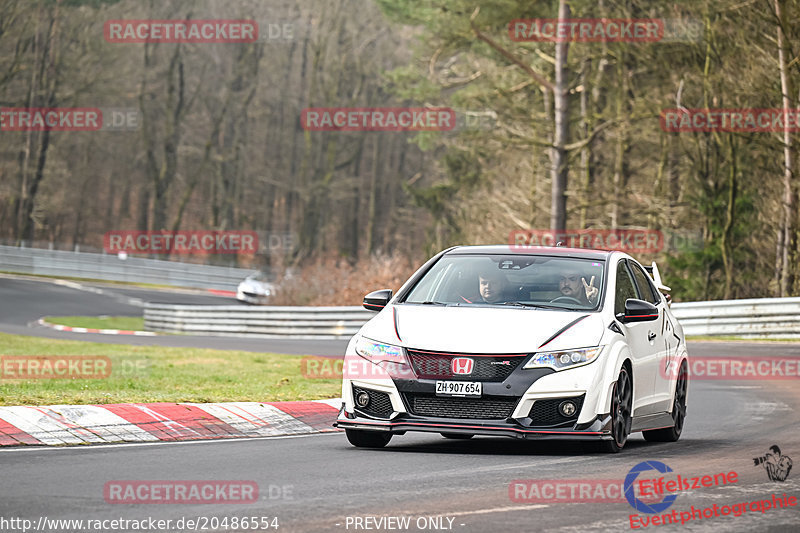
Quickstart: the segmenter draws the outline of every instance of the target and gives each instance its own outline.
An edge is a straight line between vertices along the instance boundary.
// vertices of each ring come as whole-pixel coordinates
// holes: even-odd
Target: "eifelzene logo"
[[[778,481],[782,482],[787,479],[792,468],[792,460],[787,456],[782,454],[778,445],[772,445],[765,455],[753,459],[755,466],[763,466],[767,473],[768,478],[772,481]]]

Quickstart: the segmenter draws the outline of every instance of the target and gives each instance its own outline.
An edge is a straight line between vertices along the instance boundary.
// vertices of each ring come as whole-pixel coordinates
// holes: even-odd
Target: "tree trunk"
[[[381,143],[383,137],[379,135],[374,140],[371,170],[370,168],[369,191],[367,213],[367,219],[365,231],[365,256],[368,257],[373,253],[375,227],[377,187],[377,175],[381,168],[379,163],[381,159],[380,149]]]
[[[733,136],[728,136],[729,156],[728,197],[727,199],[726,217],[721,237],[721,249],[725,278],[724,292],[723,299],[727,300],[732,298],[733,274],[734,269],[732,255],[732,232],[735,221],[735,206],[737,190],[737,177],[736,152],[734,144]]]
[[[788,121],[786,121],[783,137],[784,152],[783,203],[781,242],[781,261],[780,296],[785,297],[789,295],[792,283],[793,267],[790,263],[791,252],[794,248],[793,242],[795,222],[794,209],[794,196],[792,179],[793,175],[792,139]],[[782,28],[787,23],[784,8],[784,0],[775,0],[775,6],[777,21],[778,64],[779,68],[782,94],[782,105],[784,113],[788,113],[791,106],[790,96],[792,92],[787,70],[787,57],[792,57]]]
[[[579,228],[583,230],[586,226],[592,174],[591,163],[591,143],[589,143],[581,149],[581,171],[583,175],[583,180],[580,199],[581,203],[580,211]],[[582,90],[580,96],[581,135],[584,139],[588,137],[590,128],[589,125],[587,73],[591,66],[591,60],[587,58],[584,62],[580,77]]]
[[[550,230],[563,230],[566,226],[566,200],[567,178],[568,169],[566,144],[568,140],[568,76],[569,72],[567,66],[569,42],[565,40],[556,44],[555,49],[555,78],[554,101],[554,124],[553,141],[551,151],[551,174],[552,178]],[[567,19],[570,15],[570,8],[565,0],[560,0],[558,19]]]

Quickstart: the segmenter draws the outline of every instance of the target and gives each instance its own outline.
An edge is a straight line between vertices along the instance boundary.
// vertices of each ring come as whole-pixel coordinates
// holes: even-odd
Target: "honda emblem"
[[[464,357],[458,357],[452,359],[451,364],[451,370],[453,374],[462,375],[467,375],[471,374],[473,369],[474,363],[473,359]]]

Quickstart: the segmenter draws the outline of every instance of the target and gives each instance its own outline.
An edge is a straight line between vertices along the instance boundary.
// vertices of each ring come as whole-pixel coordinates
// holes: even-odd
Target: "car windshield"
[[[261,282],[268,282],[269,280],[269,274],[263,271],[258,271],[260,272],[255,273],[250,276],[250,279]]]
[[[573,310],[588,310],[597,308],[602,297],[605,262],[594,259],[587,259],[529,255],[477,255],[445,255],[417,282],[405,299],[404,303],[436,305],[481,306],[508,306]]]

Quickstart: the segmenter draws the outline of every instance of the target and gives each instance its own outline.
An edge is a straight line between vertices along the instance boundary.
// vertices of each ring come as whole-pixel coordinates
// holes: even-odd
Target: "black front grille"
[[[531,426],[538,427],[571,427],[577,422],[584,399],[584,395],[578,396],[579,397],[536,400],[530,411],[529,416],[531,419]],[[569,400],[576,404],[576,411],[571,417],[564,417],[559,411],[559,407],[563,402]]]
[[[423,416],[466,419],[491,419],[495,420],[506,419],[510,417],[519,398],[503,398],[499,397],[477,398],[461,398],[439,397],[434,395],[405,393],[404,397],[407,406],[412,414]]]
[[[418,377],[424,379],[443,379],[476,381],[501,382],[507,378],[527,356],[527,354],[499,355],[478,355],[451,353],[430,352],[417,350],[406,350],[414,370]],[[468,374],[454,374],[451,368],[452,360],[457,357],[465,357],[472,360],[472,371]]]
[[[381,418],[387,418],[392,414],[393,410],[389,394],[377,391],[364,389],[353,386],[353,398],[356,399],[358,394],[362,392],[369,394],[370,400],[366,407],[362,407],[355,405],[356,410],[368,415]]]

